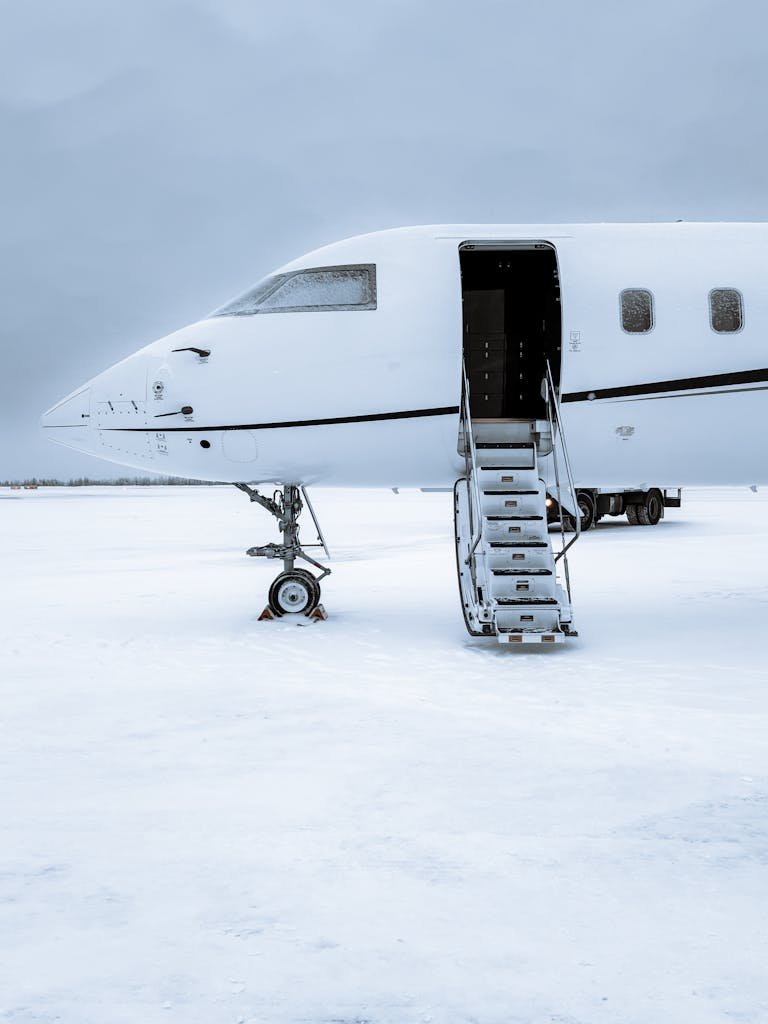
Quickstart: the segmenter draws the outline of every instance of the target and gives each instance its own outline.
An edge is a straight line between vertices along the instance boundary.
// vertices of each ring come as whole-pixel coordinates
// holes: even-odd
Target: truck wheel
[[[625,510],[628,521],[631,526],[635,526],[639,525],[638,510],[639,506],[635,504],[627,504]]]
[[[648,491],[643,502],[636,506],[637,512],[637,517],[640,524],[646,526],[657,525],[663,515],[663,499],[660,492],[656,489]]]
[[[577,496],[581,522],[581,529],[584,533],[589,530],[594,526],[596,521],[595,514],[595,505],[591,496],[586,492],[579,492]]]

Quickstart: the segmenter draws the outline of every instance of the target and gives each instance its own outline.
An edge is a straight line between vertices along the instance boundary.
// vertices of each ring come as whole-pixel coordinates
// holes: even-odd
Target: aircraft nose
[[[44,429],[61,429],[87,426],[90,415],[90,386],[86,386],[70,394],[43,413],[40,422]]]
[[[91,387],[87,385],[71,393],[41,415],[40,425],[48,439],[71,448],[84,451],[90,450],[90,407]]]

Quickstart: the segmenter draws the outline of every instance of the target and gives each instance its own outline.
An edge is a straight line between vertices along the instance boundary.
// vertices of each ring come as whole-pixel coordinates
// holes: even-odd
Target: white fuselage
[[[768,373],[764,339],[768,331],[768,288],[761,268],[768,259],[768,225],[674,224],[670,225],[472,225],[407,228],[359,236],[317,250],[280,269],[279,275],[312,268],[375,266],[376,308],[320,308],[210,316],[148,345],[79,388],[43,415],[42,426],[54,441],[139,469],[206,480],[290,482],[328,486],[450,486],[464,468],[457,447],[462,371],[462,289],[458,248],[465,242],[547,242],[556,249],[562,312],[562,360],[559,384],[563,421],[577,485],[616,487],[767,482],[768,466],[761,430],[768,411]],[[719,288],[737,289],[743,300],[743,326],[733,333],[716,333],[709,323],[709,294]],[[632,334],[622,329],[618,296],[635,287],[653,294],[654,324],[648,333]]]

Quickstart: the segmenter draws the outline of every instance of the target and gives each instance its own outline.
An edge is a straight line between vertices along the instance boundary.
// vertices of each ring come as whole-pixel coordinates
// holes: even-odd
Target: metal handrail
[[[563,506],[561,501],[559,468],[556,447],[556,430],[552,413],[552,403],[549,383],[545,377],[546,385],[547,416],[552,442],[551,452],[558,498],[558,512],[561,529],[561,551],[554,555],[555,565],[562,557],[565,585],[570,605],[572,600],[568,560],[565,556],[566,549],[565,544],[565,519],[563,513]]]
[[[465,467],[469,513],[469,522],[472,541],[468,554],[465,559],[465,564],[469,565],[482,536],[482,507],[476,472],[477,462],[477,453],[472,429],[469,396],[469,386],[465,364],[462,368],[462,410],[461,423],[464,441]],[[470,492],[470,478],[474,486],[478,523],[476,537],[472,511],[472,496]]]
[[[559,506],[562,536],[564,533],[564,523],[563,519],[557,451],[555,435],[555,427],[559,435],[568,483],[569,491],[573,502],[575,530],[572,538],[561,550],[556,556],[555,561],[559,561],[579,538],[581,534],[580,515],[576,489],[561,420],[560,407],[549,361],[546,360],[546,380],[548,420],[553,438],[552,452]],[[570,584],[566,559],[564,563],[567,588],[570,596]],[[552,407],[555,411],[555,415],[552,414]]]

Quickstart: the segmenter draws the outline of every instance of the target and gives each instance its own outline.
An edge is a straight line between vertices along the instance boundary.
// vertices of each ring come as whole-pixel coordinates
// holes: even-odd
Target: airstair
[[[460,593],[467,630],[474,636],[496,636],[499,642],[519,644],[557,644],[576,634],[572,624],[571,591],[566,553],[579,535],[578,505],[559,414],[559,406],[549,366],[545,380],[546,420],[472,420],[466,371],[463,380],[459,451],[465,460],[465,475],[457,480],[454,489],[455,536]],[[561,529],[559,550],[554,550],[548,529],[547,491],[558,498]],[[569,512],[577,526],[570,540],[566,540],[564,517]]]

